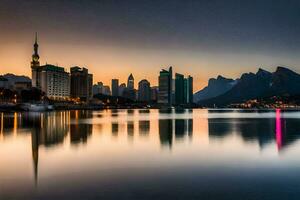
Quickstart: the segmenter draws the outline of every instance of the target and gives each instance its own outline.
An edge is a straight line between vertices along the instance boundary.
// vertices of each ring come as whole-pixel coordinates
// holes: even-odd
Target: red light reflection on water
[[[281,119],[280,109],[276,109],[276,141],[278,150],[280,150],[282,146],[282,134]]]

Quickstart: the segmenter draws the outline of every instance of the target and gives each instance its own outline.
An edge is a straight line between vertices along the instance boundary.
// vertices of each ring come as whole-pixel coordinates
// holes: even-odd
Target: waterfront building
[[[108,85],[104,85],[103,88],[102,92],[104,92],[101,94],[107,95],[111,95],[111,91],[109,86]]]
[[[111,84],[112,92],[112,96],[118,96],[119,94],[119,80],[117,79],[112,79]]]
[[[142,102],[149,102],[151,99],[151,91],[150,82],[145,79],[141,80],[138,84],[138,100]]]
[[[133,90],[134,88],[134,78],[132,74],[130,74],[127,81],[127,87],[129,90]]]
[[[54,99],[64,99],[69,97],[70,95],[70,78],[69,73],[65,71],[63,67],[56,66],[48,64],[47,64],[43,66],[40,66],[40,89],[44,92],[47,97]]]
[[[186,78],[181,74],[176,73],[175,76],[175,104],[177,105],[188,104],[192,104],[193,102],[193,79],[190,75]]]
[[[88,69],[83,67],[84,68],[81,68],[77,66],[70,68],[71,76],[71,97],[74,98],[79,98],[84,101],[86,101],[92,98],[93,94],[92,91],[93,75],[88,73]]]
[[[151,101],[153,102],[157,102],[158,96],[158,86],[154,86],[152,87],[151,88]]]
[[[123,96],[124,90],[126,90],[126,85],[127,84],[123,83],[121,85],[120,83],[119,90],[119,96]]]
[[[64,68],[61,67],[48,64],[41,66],[39,60],[38,47],[39,47],[38,43],[37,34],[36,32],[35,39],[34,48],[34,52],[32,56],[31,66],[32,72],[32,87],[38,88],[39,89],[44,92],[47,97],[55,99],[64,99],[70,96],[70,80],[69,73],[65,72]]]
[[[168,71],[163,69],[163,70],[160,71],[159,80],[158,79],[159,84],[158,101],[158,103],[163,104],[172,104],[172,67],[170,67]]]
[[[185,82],[184,75],[177,73],[175,75],[175,104],[177,105],[184,104],[185,102]]]
[[[137,93],[135,89],[128,89],[128,86],[123,92],[123,97],[131,100],[134,101],[136,100]]]
[[[189,76],[186,79],[186,92],[187,90],[186,95],[187,95],[186,98],[186,103],[191,104],[193,104],[193,77]]]
[[[103,94],[103,83],[102,82],[98,82],[98,83],[93,85],[93,90],[92,88],[93,94],[94,95],[99,94]]]

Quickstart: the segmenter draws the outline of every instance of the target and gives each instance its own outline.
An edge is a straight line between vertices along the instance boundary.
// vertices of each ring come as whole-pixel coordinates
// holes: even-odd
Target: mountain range
[[[208,85],[208,86],[194,94],[194,101],[200,105],[209,107],[214,106],[225,106],[234,103],[240,103],[252,99],[262,98],[274,96],[289,95],[300,95],[300,75],[293,71],[285,67],[278,66],[275,72],[269,72],[265,70],[260,68],[256,73],[245,73],[239,78],[235,80],[231,79],[224,78],[220,76],[216,79],[210,79]]]

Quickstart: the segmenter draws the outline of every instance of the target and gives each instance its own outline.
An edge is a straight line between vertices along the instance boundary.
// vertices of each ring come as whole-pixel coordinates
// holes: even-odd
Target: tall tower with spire
[[[38,52],[38,46],[39,48],[38,41],[38,37],[36,32],[35,37],[35,42],[33,46],[34,48],[34,52],[32,56],[31,66],[32,72],[32,86],[37,88],[41,89],[41,74],[39,58],[40,58]]]
[[[133,73],[131,73],[128,78],[127,84],[127,88],[133,90],[134,88],[134,78],[132,74]]]

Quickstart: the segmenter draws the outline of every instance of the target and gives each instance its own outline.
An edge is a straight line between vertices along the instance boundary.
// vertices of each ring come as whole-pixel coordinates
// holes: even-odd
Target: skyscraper
[[[119,96],[123,96],[124,90],[126,90],[126,85],[127,84],[123,83],[121,85],[120,83],[119,90]]]
[[[119,80],[117,79],[112,79],[111,83],[112,95],[113,96],[118,96],[119,94]]]
[[[184,75],[176,73],[175,76],[175,104],[177,105],[184,104],[185,102],[185,86],[184,81],[185,83]]]
[[[158,94],[158,86],[154,86],[152,87],[151,88],[151,101],[153,102],[157,102]]]
[[[124,97],[131,100],[135,101],[136,99],[136,90],[134,88],[134,78],[132,74],[130,74],[128,78],[127,84],[127,88],[124,89],[123,93],[123,97]]]
[[[187,86],[187,90],[186,88],[187,92],[187,103],[189,104],[193,104],[193,77],[189,76],[188,77],[186,80],[187,80],[187,84],[186,84]]]
[[[163,70],[160,71],[159,80],[158,79],[159,84],[158,101],[158,103],[163,104],[169,104],[169,106],[172,102],[172,67],[170,67],[168,71],[163,69]]]
[[[31,66],[32,72],[32,87],[35,87],[39,89],[45,93],[47,97],[54,99],[59,99],[66,98],[70,96],[70,80],[69,73],[67,73],[64,69],[64,68],[57,66],[48,64],[41,66],[40,66],[38,50],[39,45],[38,44],[38,39],[37,34],[36,32],[35,39],[34,48],[34,52],[32,56]]]
[[[83,67],[82,70],[80,67],[76,66],[75,67],[71,67],[70,72],[71,70],[71,96],[74,98],[79,98],[82,100],[86,101],[92,98],[92,91],[93,75],[88,73],[88,69]]]
[[[103,94],[103,83],[102,82],[98,82],[98,83],[93,85],[93,90],[92,88],[93,92],[93,95],[99,94]]]
[[[138,100],[142,102],[149,102],[151,99],[151,89],[149,81],[148,81],[145,79],[141,80],[138,84]]]
[[[127,88],[131,90],[135,89],[134,88],[134,78],[132,74],[130,74],[128,78],[127,84]]]

